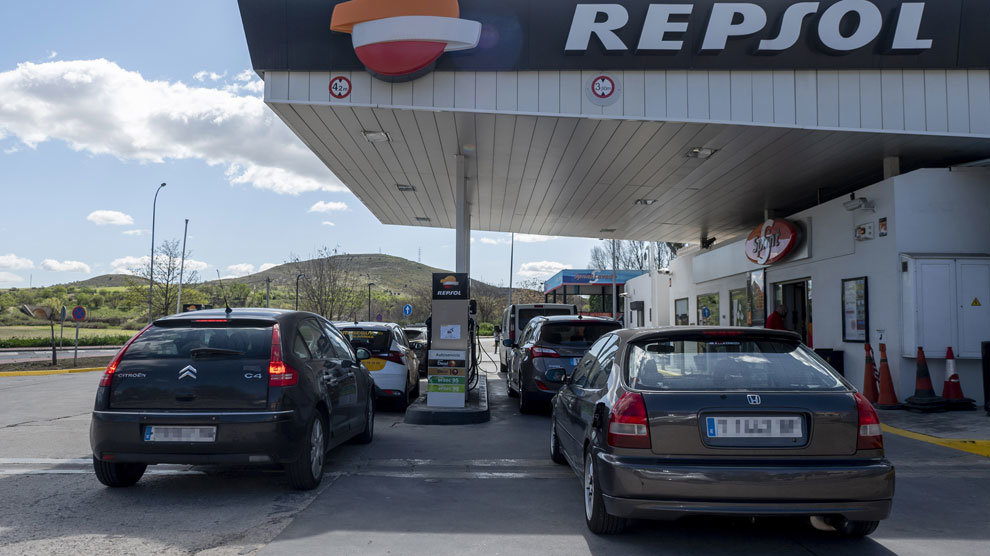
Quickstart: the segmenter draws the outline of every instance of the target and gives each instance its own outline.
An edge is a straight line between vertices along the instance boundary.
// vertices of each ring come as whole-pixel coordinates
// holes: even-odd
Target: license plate
[[[581,358],[571,358],[571,365],[573,365],[575,366],[580,362]]]
[[[803,428],[803,419],[799,416],[721,416],[706,418],[707,437],[712,438],[800,438],[804,437]]]
[[[162,426],[146,426],[144,433],[144,440],[148,442],[216,442],[216,427],[212,426],[196,427]]]
[[[385,366],[386,362],[384,359],[376,358],[372,358],[365,361],[364,360],[364,364],[368,370],[372,372],[382,370]]]

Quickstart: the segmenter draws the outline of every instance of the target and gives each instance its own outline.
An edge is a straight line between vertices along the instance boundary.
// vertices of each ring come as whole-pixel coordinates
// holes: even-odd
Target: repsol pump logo
[[[841,0],[830,4],[826,2],[797,2],[789,5],[781,14],[777,12],[778,22],[771,21],[765,8],[755,3],[717,2],[711,5],[710,12],[699,18],[693,3],[663,4],[650,4],[642,22],[632,22],[627,7],[616,3],[579,4],[575,8],[564,51],[571,54],[587,52],[594,36],[608,53],[619,53],[629,51],[649,53],[676,52],[696,46],[686,44],[684,37],[698,21],[707,21],[703,26],[703,36],[696,50],[703,54],[717,54],[726,49],[729,39],[743,39],[752,41],[751,52],[755,54],[772,54],[784,52],[798,44],[806,34],[824,52],[837,55],[852,52],[882,38],[886,41],[882,50],[887,53],[897,54],[922,52],[932,48],[934,40],[920,36],[927,2],[902,2],[897,9],[883,13],[876,3],[866,0]],[[619,32],[633,25],[639,25],[641,29],[638,41],[631,45],[620,37]]]
[[[461,19],[458,0],[351,0],[334,6],[331,22],[331,31],[351,34],[355,52],[368,71],[377,78],[388,81],[407,81],[428,73],[444,52],[473,49],[479,44],[482,27],[479,22]]]

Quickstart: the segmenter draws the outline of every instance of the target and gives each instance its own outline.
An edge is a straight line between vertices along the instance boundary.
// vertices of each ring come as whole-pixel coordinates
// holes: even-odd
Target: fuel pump
[[[463,408],[466,402],[471,380],[470,373],[477,368],[474,350],[475,324],[471,314],[471,306],[469,276],[465,273],[434,273],[432,283],[432,314],[427,324],[429,328],[427,406],[432,407],[444,407]]]

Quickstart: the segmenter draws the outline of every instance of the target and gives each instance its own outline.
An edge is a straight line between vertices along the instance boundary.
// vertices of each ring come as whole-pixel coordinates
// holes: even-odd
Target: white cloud
[[[57,52],[57,51],[52,50],[54,51],[50,51],[47,57],[47,60],[52,60],[56,58],[58,53]]]
[[[15,145],[11,147],[4,149],[3,153],[9,155],[14,154],[20,151],[20,148]]]
[[[264,104],[258,96],[240,96],[230,90],[145,79],[140,73],[126,70],[111,61],[100,59],[19,64],[16,69],[0,73],[0,136],[12,135],[31,148],[50,140],[64,141],[74,150],[145,163],[161,163],[171,160],[201,160],[212,166],[225,166],[228,182],[237,185],[244,184],[285,194],[296,194],[313,191],[346,191],[345,187],[323,164]]]
[[[316,212],[323,213],[335,211],[345,211],[350,209],[347,204],[343,202],[331,201],[328,202],[320,201],[311,206],[308,212]]]
[[[557,236],[548,236],[528,234],[515,234],[515,240],[524,243],[536,243],[550,241],[555,240],[560,238]]]
[[[0,271],[0,284],[19,283],[25,281],[22,277],[12,273]]]
[[[254,273],[255,268],[253,264],[247,263],[241,263],[239,264],[229,265],[227,268],[229,278],[230,277],[239,277],[247,275]]]
[[[115,259],[110,263],[113,273],[122,274],[134,274],[134,271],[142,268],[148,265],[150,257],[146,255],[140,257],[128,256]],[[194,271],[202,271],[209,268],[209,264],[205,262],[186,258],[184,270],[187,272]],[[165,259],[156,254],[156,266],[165,263]]]
[[[244,82],[248,82],[257,79],[257,74],[251,69],[245,69],[236,75],[234,78],[237,81]]]
[[[331,226],[332,228],[336,224],[330,221],[322,221],[322,225],[327,226]]]
[[[74,272],[91,273],[90,266],[85,263],[78,261],[74,261],[68,260],[64,261],[60,261],[52,259],[45,259],[41,264],[41,269],[57,272]]]
[[[134,221],[132,217],[122,212],[110,210],[98,210],[92,212],[87,216],[87,220],[99,226],[108,225],[113,225],[117,226],[126,225],[133,225]]]
[[[265,263],[261,265],[260,266],[258,271],[263,272],[270,269],[275,267],[279,265],[272,263]]]
[[[522,277],[529,278],[546,279],[569,266],[562,263],[553,261],[535,261],[522,264],[518,273]]]
[[[0,269],[19,270],[31,269],[34,268],[34,263],[30,260],[25,258],[19,257],[12,253],[4,255],[0,255]]]
[[[132,236],[142,236],[149,232],[147,230],[139,229],[133,229],[132,230],[128,230],[121,232],[125,235]]]
[[[195,271],[200,272],[205,270],[211,266],[207,263],[202,261],[191,259],[186,259],[184,269],[187,271]]]
[[[202,70],[193,75],[194,79],[200,82],[204,82],[208,79],[212,81],[218,81],[226,77],[227,73],[225,72],[221,74],[204,70]]]
[[[493,245],[507,245],[510,243],[510,239],[482,237],[484,238],[480,238],[480,242],[484,244]]]

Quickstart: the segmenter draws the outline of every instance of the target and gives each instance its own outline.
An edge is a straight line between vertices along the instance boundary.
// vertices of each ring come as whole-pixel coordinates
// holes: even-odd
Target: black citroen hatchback
[[[140,480],[148,464],[283,464],[292,487],[312,490],[322,481],[325,451],[347,441],[370,442],[373,436],[375,393],[374,383],[361,361],[371,356],[363,349],[355,350],[330,322],[312,313],[262,309],[238,309],[231,311],[201,311],[161,318],[132,338],[111,361],[98,387],[90,434],[96,476],[107,487],[130,486]]]

